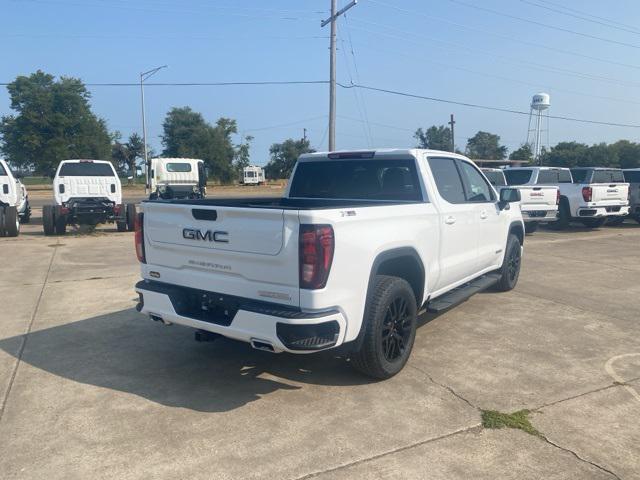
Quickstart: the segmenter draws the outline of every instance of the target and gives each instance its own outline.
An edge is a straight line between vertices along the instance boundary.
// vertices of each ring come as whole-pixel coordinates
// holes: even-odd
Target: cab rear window
[[[484,174],[492,185],[495,186],[505,186],[506,184],[504,176],[502,172],[487,171],[483,171]]]
[[[624,174],[625,181],[631,183],[640,183],[640,171],[625,171]]]
[[[595,170],[593,177],[593,183],[624,183],[625,181],[623,172],[620,170],[615,170]]]
[[[359,160],[347,159],[343,160],[313,161],[299,163],[295,171],[292,181],[289,196],[295,198],[335,199],[350,200],[422,201],[422,195],[414,160],[394,159],[379,160],[373,159]]]
[[[187,163],[167,163],[166,168],[168,173],[169,172],[176,173],[180,172],[184,172],[184,173],[192,171],[191,164]]]
[[[58,174],[60,176],[85,176],[89,177],[94,176],[107,176],[111,177],[115,176],[114,170],[110,164],[89,162],[76,162],[72,163],[66,163],[62,165]]]
[[[514,170],[506,169],[504,172],[508,185],[523,185],[529,182],[531,178],[532,174],[532,170]]]
[[[549,184],[572,183],[572,178],[570,172],[566,170],[539,170],[538,177],[536,183],[542,185]]]

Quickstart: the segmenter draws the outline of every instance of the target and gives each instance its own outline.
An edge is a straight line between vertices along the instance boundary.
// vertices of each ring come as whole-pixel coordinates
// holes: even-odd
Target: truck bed
[[[395,200],[391,201],[379,200],[351,200],[329,199],[286,198],[278,197],[266,197],[262,198],[248,197],[241,198],[216,198],[194,199],[150,200],[143,201],[142,203],[157,203],[177,205],[206,206],[234,207],[239,208],[255,208],[268,209],[291,210],[332,209],[396,205],[422,203],[417,201],[401,201]]]

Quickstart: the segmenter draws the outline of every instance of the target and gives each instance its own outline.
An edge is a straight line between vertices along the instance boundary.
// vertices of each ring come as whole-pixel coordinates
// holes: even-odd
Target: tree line
[[[60,160],[75,158],[111,160],[121,176],[135,176],[144,158],[144,142],[139,134],[133,133],[125,140],[119,131],[109,132],[106,121],[92,112],[90,102],[91,95],[80,79],[67,77],[56,78],[52,75],[38,71],[28,76],[19,76],[7,86],[13,113],[0,118],[0,152],[8,162],[23,171],[52,176]],[[237,144],[232,140],[238,132],[237,120],[221,116],[215,123],[208,122],[202,114],[186,106],[173,108],[165,116],[161,138],[163,149],[159,154],[166,157],[190,157],[204,159],[210,178],[225,183],[236,181],[243,168],[250,164],[252,136],[243,136]],[[542,164],[554,166],[604,166],[628,168],[640,167],[640,144],[625,140],[610,144],[588,145],[576,142],[561,142],[542,153]],[[465,151],[455,150],[474,159],[506,159],[531,161],[533,156],[529,145],[524,144],[509,154],[507,147],[500,144],[500,136],[486,131],[480,131],[467,140]],[[279,179],[288,177],[299,155],[313,151],[308,139],[290,139],[271,145],[269,152],[269,161],[265,167],[267,178]],[[418,147],[449,151],[453,144],[449,126],[435,125],[425,129],[419,128],[414,135]],[[157,155],[148,145],[149,159]]]

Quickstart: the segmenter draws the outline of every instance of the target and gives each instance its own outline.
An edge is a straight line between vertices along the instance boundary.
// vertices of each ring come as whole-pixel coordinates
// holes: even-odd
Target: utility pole
[[[149,175],[148,153],[147,144],[146,128],[145,109],[144,86],[144,81],[149,78],[160,70],[167,67],[167,65],[163,65],[140,74],[141,103],[142,111],[143,142],[144,146],[144,163],[145,185],[145,196],[149,193],[148,191],[150,182]]]
[[[330,42],[330,94],[329,117],[328,138],[329,136],[329,151],[333,151],[336,149],[335,144],[336,108],[336,47],[337,25],[337,19],[343,14],[357,4],[357,0],[352,0],[348,5],[337,11],[337,0],[331,0],[331,17],[321,22],[321,28],[331,23]]]
[[[307,129],[305,128],[303,128],[303,142],[306,143],[307,137]]]
[[[454,127],[455,123],[454,116],[452,113],[450,116],[450,122],[448,122],[450,126],[451,132],[451,152],[455,152],[455,142]]]

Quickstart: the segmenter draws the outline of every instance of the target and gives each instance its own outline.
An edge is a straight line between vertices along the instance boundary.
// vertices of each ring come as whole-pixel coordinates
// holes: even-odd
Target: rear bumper
[[[267,302],[260,302],[147,280],[136,283],[136,290],[140,295],[139,311],[155,320],[160,320],[214,333],[243,342],[271,345],[273,352],[309,353],[339,346],[343,343],[346,330],[346,319],[338,309],[315,312],[308,312]]]
[[[544,223],[553,222],[557,220],[557,215],[558,211],[557,206],[550,208],[549,207],[543,208],[538,207],[531,205],[533,206],[522,206],[521,209],[523,219],[525,223],[533,222],[537,222]]]
[[[613,216],[624,216],[629,214],[629,206],[607,206],[603,207],[579,207],[575,215],[580,218],[595,218]]]

